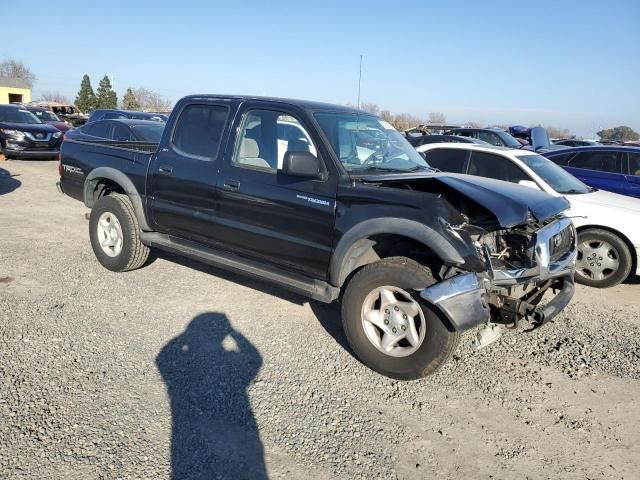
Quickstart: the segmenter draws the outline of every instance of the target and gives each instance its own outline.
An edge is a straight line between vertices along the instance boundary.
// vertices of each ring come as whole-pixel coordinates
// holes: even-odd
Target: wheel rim
[[[618,271],[620,264],[620,255],[616,248],[608,242],[601,240],[586,240],[579,243],[578,248],[578,257],[576,267],[576,275],[588,280],[597,281],[602,281],[606,280],[612,276]]]
[[[392,357],[405,357],[414,353],[423,343],[426,331],[426,324],[422,308],[407,292],[399,288],[391,286],[382,286],[371,291],[365,299],[362,309],[362,324],[368,340],[381,352]]]
[[[123,244],[123,237],[122,228],[120,223],[116,216],[109,212],[104,212],[99,218],[97,225],[97,237],[101,248],[105,254],[111,257],[115,257],[120,254]]]

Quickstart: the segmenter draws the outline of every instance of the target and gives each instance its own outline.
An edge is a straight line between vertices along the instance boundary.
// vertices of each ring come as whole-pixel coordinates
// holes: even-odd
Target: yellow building
[[[0,77],[0,104],[19,103],[27,103],[31,101],[31,90],[28,84],[22,80],[4,77]]]

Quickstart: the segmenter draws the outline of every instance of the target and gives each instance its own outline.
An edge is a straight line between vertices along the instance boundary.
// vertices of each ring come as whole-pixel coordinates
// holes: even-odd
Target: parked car
[[[117,120],[102,120],[88,123],[67,133],[65,139],[80,141],[90,141],[99,139],[108,140],[116,142],[135,142],[158,143],[162,135],[164,128],[164,124],[156,121],[142,120],[119,119]]]
[[[166,123],[168,115],[157,113],[149,113],[145,112],[116,109],[98,109],[93,111],[89,117],[88,122],[94,122],[99,120],[116,119],[127,119],[148,120]]]
[[[71,124],[62,120],[54,113],[45,109],[36,107],[28,107],[24,108],[29,111],[39,119],[43,123],[49,124],[53,126],[60,131],[64,133],[68,131],[71,127]]]
[[[483,141],[491,145],[513,148],[519,148],[523,146],[518,140],[508,133],[500,129],[486,128],[460,128],[448,131],[446,135],[451,135],[475,138]]]
[[[559,151],[548,152],[543,154],[548,158],[565,169],[588,185],[604,190],[634,197],[640,198],[640,148],[629,146],[615,146],[598,146],[571,148]]]
[[[44,123],[33,114],[20,105],[0,105],[0,147],[6,159],[17,158],[46,158],[57,157],[63,134],[54,126]]]
[[[486,144],[488,143],[476,138],[452,135],[433,135],[423,135],[415,137],[407,137],[408,142],[415,147],[425,144],[436,143],[449,143],[447,142],[462,143]]]
[[[487,345],[500,330],[493,322],[514,326],[522,319],[541,327],[563,309],[573,296],[573,265],[576,255],[574,226],[562,213],[570,205],[564,198],[494,180],[435,173],[399,132],[379,117],[343,106],[261,97],[196,95],[181,99],[172,113],[157,148],[145,152],[93,142],[65,140],[61,152],[59,189],[91,208],[89,235],[97,260],[110,271],[124,271],[142,267],[152,246],[262,279],[326,303],[341,299],[343,326],[353,351],[369,367],[393,378],[415,378],[434,372],[454,353],[461,331],[483,324],[477,346]],[[528,287],[527,297],[514,296],[516,284]],[[544,291],[556,292],[545,306],[540,302]]]
[[[70,105],[62,103],[46,101],[35,101],[29,103],[27,106],[41,108],[53,112],[61,119],[70,123],[73,127],[82,125],[86,122],[88,117],[83,113],[74,105]]]
[[[552,142],[555,145],[560,145],[569,147],[590,146],[594,146],[599,144],[594,141],[588,140],[566,139],[559,139],[561,140],[556,140]]]
[[[430,165],[443,171],[481,176],[524,185],[544,191],[555,196],[564,196],[572,206],[566,214],[572,218],[578,232],[578,254],[576,270],[576,282],[595,287],[604,288],[613,286],[627,279],[635,268],[635,275],[640,275],[638,261],[640,254],[640,200],[627,197],[589,187],[545,157],[533,152],[513,149],[499,149],[477,145],[461,144],[434,144],[418,147]]]

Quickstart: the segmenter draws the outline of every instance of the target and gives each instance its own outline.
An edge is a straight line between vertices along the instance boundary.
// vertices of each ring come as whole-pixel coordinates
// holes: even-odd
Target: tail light
[[[59,177],[63,176],[62,175],[62,167],[61,158],[61,154],[62,153],[58,152],[58,169]]]

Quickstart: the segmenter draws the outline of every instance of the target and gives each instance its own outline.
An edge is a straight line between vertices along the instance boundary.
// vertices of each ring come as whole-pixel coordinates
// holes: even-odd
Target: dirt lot
[[[471,351],[468,334],[452,361],[433,377],[413,382],[394,382],[365,369],[346,349],[335,308],[311,302],[264,284],[163,254],[144,269],[119,275],[107,271],[97,263],[89,246],[84,206],[56,192],[56,162],[0,162],[0,478],[74,479],[131,478],[246,478],[284,478],[494,478],[633,479],[640,470],[640,284],[633,282],[605,291],[580,288],[576,300],[556,322],[532,333],[512,332],[478,354]]]

